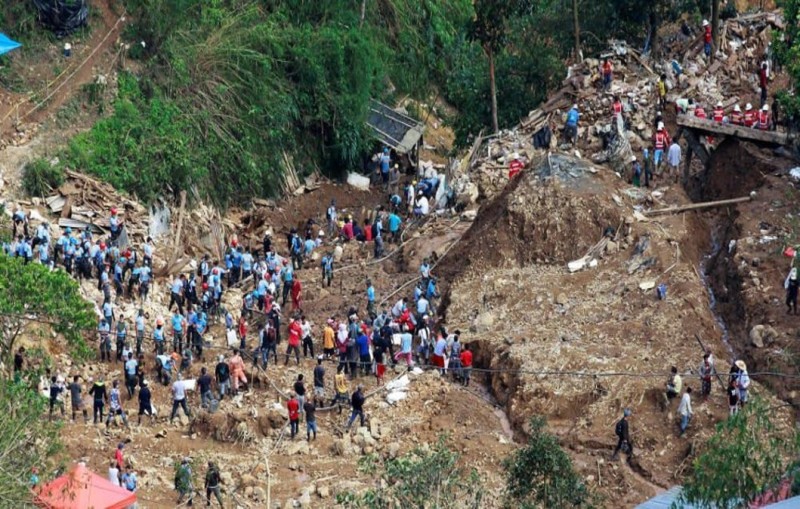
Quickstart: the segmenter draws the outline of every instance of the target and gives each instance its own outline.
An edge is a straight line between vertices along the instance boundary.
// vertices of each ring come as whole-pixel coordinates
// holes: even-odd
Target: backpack
[[[617,423],[615,427],[615,433],[618,437],[622,438],[623,436],[624,426],[623,421],[624,423],[624,419],[620,419]]]

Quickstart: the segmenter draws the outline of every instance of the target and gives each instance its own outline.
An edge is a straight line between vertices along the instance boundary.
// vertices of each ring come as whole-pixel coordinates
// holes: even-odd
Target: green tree
[[[8,366],[12,357],[16,340],[32,324],[41,324],[64,336],[72,350],[73,356],[79,359],[88,358],[92,352],[84,340],[83,335],[86,330],[94,328],[96,320],[91,304],[82,298],[79,292],[77,282],[62,270],[52,271],[38,263],[25,264],[21,258],[0,255],[0,353]]]
[[[707,443],[705,451],[694,460],[692,474],[684,483],[680,503],[689,503],[708,508],[729,509],[744,507],[757,496],[777,484],[786,473],[795,471],[797,464],[797,455],[800,451],[800,434],[793,430],[790,435],[778,431],[774,422],[774,414],[763,400],[754,397],[740,412],[718,424],[715,433]]]
[[[43,397],[32,387],[23,382],[18,383],[8,379],[1,379],[0,384],[0,456],[2,464],[0,471],[0,507],[33,507],[30,480],[33,466],[38,468],[40,479],[47,479],[56,466],[48,461],[62,448],[58,438],[59,425],[41,417],[47,409],[47,399]]]
[[[447,509],[477,509],[481,507],[483,488],[481,480],[474,468],[468,471],[458,466],[459,455],[447,448],[446,437],[442,436],[432,448],[416,448],[404,456],[386,461],[382,466],[375,465],[376,458],[369,462],[360,462],[360,468],[371,472],[380,471],[381,475],[377,488],[360,495],[349,493],[340,494],[337,501],[347,507],[363,509],[407,508],[420,509],[428,508]]]
[[[595,506],[595,499],[573,468],[570,458],[559,445],[557,437],[547,432],[545,419],[540,416],[531,417],[528,443],[505,460],[504,465],[506,476],[506,506],[527,509],[556,507],[563,508],[587,508]]]

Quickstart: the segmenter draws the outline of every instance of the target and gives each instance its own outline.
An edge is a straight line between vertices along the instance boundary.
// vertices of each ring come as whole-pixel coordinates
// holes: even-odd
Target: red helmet
[[[204,290],[209,288],[209,287],[208,283],[204,283],[203,282],[202,287]]]
[[[104,250],[106,248],[106,244],[103,242],[101,242],[99,246],[101,250]]]
[[[118,211],[117,210],[115,207],[112,207],[110,210],[110,211],[112,215],[116,215]]]
[[[233,238],[235,239],[232,239],[231,244],[234,248],[235,247],[239,244],[238,243],[237,239]]]

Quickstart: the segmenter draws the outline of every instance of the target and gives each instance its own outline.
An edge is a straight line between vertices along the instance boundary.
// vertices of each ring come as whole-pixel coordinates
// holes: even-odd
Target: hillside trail
[[[96,76],[109,74],[124,48],[119,45],[119,37],[127,21],[125,10],[114,0],[99,0],[92,3],[92,12],[89,19],[91,34],[88,40],[77,42],[68,38],[60,40],[41,50],[41,55],[25,55],[31,58],[31,69],[39,68],[53,74],[61,65],[67,64],[56,76],[43,76],[45,83],[42,89],[25,95],[3,91],[4,98],[0,103],[0,147],[10,146],[22,148],[17,153],[17,160],[25,162],[39,155],[42,145],[30,142],[41,134],[38,127],[52,117],[86,85],[95,81]],[[17,182],[21,166],[6,162],[3,175],[6,182]],[[66,62],[61,52],[62,43],[67,41],[72,44],[72,54]],[[18,51],[31,51],[24,47]]]

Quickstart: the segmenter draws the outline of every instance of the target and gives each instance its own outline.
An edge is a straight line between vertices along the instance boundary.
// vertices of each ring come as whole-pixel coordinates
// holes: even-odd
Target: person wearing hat
[[[209,461],[204,485],[206,492],[207,506],[211,507],[211,496],[213,493],[221,508],[223,506],[220,489],[221,477],[218,468],[213,461]]]
[[[715,106],[712,116],[713,120],[718,123],[722,123],[724,119],[724,112],[723,105],[722,101],[718,101]]]
[[[118,213],[117,209],[112,207],[110,211],[109,226],[110,234],[110,238],[112,242],[116,241],[120,234],[123,226],[122,220],[118,217]]]
[[[785,302],[787,306],[787,314],[792,313],[797,314],[797,309],[798,289],[800,286],[800,281],[798,278],[798,269],[793,266],[784,282],[784,287],[786,291],[786,297]]]
[[[770,127],[769,110],[769,106],[766,104],[764,104],[761,109],[758,113],[757,118],[757,123],[756,127],[760,130],[768,130]]]
[[[518,153],[514,153],[511,161],[509,167],[509,171],[508,175],[510,181],[521,172],[524,166],[522,162]]]
[[[703,108],[701,104],[697,103],[695,103],[694,112],[694,116],[697,118],[703,119],[707,119],[707,115],[704,108]]]
[[[628,419],[631,417],[632,413],[629,408],[625,408],[623,412],[623,416],[617,423],[615,427],[615,433],[618,438],[618,442],[611,459],[616,460],[620,451],[627,454],[630,459],[633,455],[633,448],[629,432],[629,424]]]
[[[743,118],[741,109],[738,103],[734,107],[732,112],[730,116],[730,123],[734,125],[743,125]]]
[[[746,403],[748,399],[748,392],[751,381],[748,373],[746,363],[742,360],[737,360],[735,364],[738,370],[737,385],[739,392],[739,404],[742,408]]]
[[[580,117],[580,113],[577,104],[574,104],[571,109],[567,112],[564,130],[564,136],[567,142],[573,145],[577,142],[578,124]]]
[[[640,181],[642,170],[640,165],[635,155],[631,156],[632,174],[631,183],[636,187],[640,187]]]
[[[743,120],[744,126],[751,128],[755,125],[756,118],[755,117],[755,112],[753,111],[753,107],[751,103],[746,103],[745,110]]]
[[[704,53],[706,57],[710,58],[712,50],[712,28],[707,20],[702,20],[702,25],[704,29]]]
[[[187,506],[192,506],[194,492],[192,478],[192,473],[190,463],[190,458],[185,457],[176,471],[174,482],[175,488],[179,495],[176,505],[183,505],[184,498],[188,498],[185,504]]]

